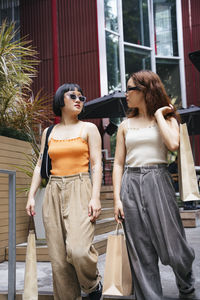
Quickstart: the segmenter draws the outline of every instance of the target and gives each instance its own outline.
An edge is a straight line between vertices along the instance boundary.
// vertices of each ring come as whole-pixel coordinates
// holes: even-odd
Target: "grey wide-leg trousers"
[[[190,293],[194,288],[194,280],[192,274],[192,265],[194,258],[194,251],[187,243],[175,196],[175,192],[172,184],[172,180],[166,166],[162,164],[146,167],[127,168],[122,179],[121,196],[125,217],[124,226],[128,250],[133,277],[134,286],[137,300],[158,300],[162,299],[162,290],[158,265],[158,257],[164,265],[170,265],[172,268],[176,277],[176,281],[179,291],[183,293]]]

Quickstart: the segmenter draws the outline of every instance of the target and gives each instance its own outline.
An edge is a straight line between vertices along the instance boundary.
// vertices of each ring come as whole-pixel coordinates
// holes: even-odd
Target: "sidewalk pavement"
[[[195,228],[186,229],[186,233],[187,239],[190,245],[194,248],[196,256],[194,263],[194,267],[195,285],[197,297],[193,300],[200,299],[200,227]],[[178,299],[178,290],[175,283],[175,278],[172,269],[168,266],[164,266],[159,262],[161,278],[163,288],[163,292],[166,300]],[[52,276],[51,267],[50,263],[46,262],[37,262],[38,280],[38,286],[39,292],[53,292],[52,281]],[[8,264],[8,262],[0,263],[0,294],[6,292],[8,288]],[[24,284],[24,272],[25,262],[16,262],[17,269],[16,274],[16,289],[18,293],[22,293]],[[104,278],[105,254],[99,257],[98,267],[100,273]]]

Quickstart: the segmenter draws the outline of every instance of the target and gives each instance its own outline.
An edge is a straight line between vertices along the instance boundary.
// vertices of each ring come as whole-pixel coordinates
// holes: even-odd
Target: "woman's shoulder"
[[[126,131],[128,129],[130,121],[129,122],[129,118],[128,118],[124,120],[123,120],[119,126],[119,129],[123,131]]]
[[[85,135],[89,136],[93,136],[98,134],[99,132],[99,131],[97,127],[94,123],[90,122],[81,121],[82,123],[82,131]]]
[[[124,128],[128,125],[128,118],[124,120],[120,123],[119,127]]]
[[[96,128],[97,130],[97,127],[94,123],[90,122],[81,121],[83,127],[85,127],[87,129],[95,129]]]

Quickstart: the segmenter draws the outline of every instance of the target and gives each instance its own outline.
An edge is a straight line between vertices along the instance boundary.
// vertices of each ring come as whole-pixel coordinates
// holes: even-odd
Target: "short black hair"
[[[82,90],[78,84],[70,83],[66,83],[62,85],[61,85],[57,90],[54,96],[53,101],[53,111],[56,116],[61,116],[61,107],[63,107],[65,106],[64,99],[64,94],[69,91],[75,91],[77,89],[83,96],[83,92]]]

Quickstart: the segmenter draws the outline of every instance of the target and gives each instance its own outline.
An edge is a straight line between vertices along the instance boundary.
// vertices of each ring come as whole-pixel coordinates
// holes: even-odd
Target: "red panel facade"
[[[32,41],[32,45],[37,49],[40,62],[38,69],[38,77],[33,79],[33,89],[35,93],[42,88],[49,93],[53,93],[53,62],[52,39],[52,34],[51,11],[51,6],[49,0],[41,0],[43,1],[35,0],[21,0],[20,3],[20,8],[21,36],[25,36],[28,35],[28,39]]]
[[[53,49],[53,41],[55,41],[55,34],[57,31],[58,37],[58,68],[59,72],[57,80],[60,85],[66,82],[74,82],[79,84],[82,88],[89,101],[100,96],[99,61],[98,51],[97,14],[96,0],[56,0],[52,1],[48,0],[21,0],[20,5],[21,31],[21,36],[29,35],[29,38],[38,51],[41,62],[39,66],[38,77],[34,79],[33,90],[37,91],[42,88],[49,93],[53,93],[55,84],[54,70],[55,66],[55,45]],[[55,17],[53,22],[54,26],[52,31],[52,16],[57,15],[57,29],[55,26]],[[93,122],[100,125],[100,121],[94,120]],[[57,5],[57,14],[51,8],[55,9]]]
[[[192,104],[200,106],[200,75],[199,71],[195,68],[191,62],[188,57],[188,53],[198,50],[200,50],[200,20],[199,16],[200,10],[200,0],[182,0],[182,8],[183,30],[184,51],[185,67],[186,82],[187,102],[187,106],[190,106]],[[200,147],[200,136],[195,136],[195,164],[200,166],[200,159],[199,155]]]
[[[200,50],[200,20],[199,16],[200,10],[200,0],[181,0],[182,4],[183,34],[184,48],[185,70],[186,80],[187,102],[188,107],[192,104],[200,106],[200,74],[197,69],[193,66],[188,57],[188,53],[198,50]]]
[[[60,76],[61,84],[69,81],[78,83],[83,89],[88,99],[93,99],[100,96],[99,68],[98,55],[97,17],[96,10],[96,1],[92,0],[60,0],[57,2],[58,10],[58,23],[59,39],[60,61]]]

